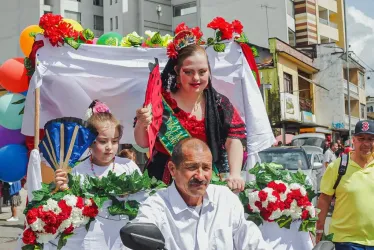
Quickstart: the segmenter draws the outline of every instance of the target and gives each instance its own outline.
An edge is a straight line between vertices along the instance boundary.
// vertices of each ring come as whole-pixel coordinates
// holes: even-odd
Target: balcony
[[[355,99],[359,99],[359,91],[358,86],[353,83],[350,82],[349,84],[350,96],[350,97]],[[346,82],[347,81],[343,82],[344,88],[344,92],[347,96],[348,94],[347,90],[347,86]]]

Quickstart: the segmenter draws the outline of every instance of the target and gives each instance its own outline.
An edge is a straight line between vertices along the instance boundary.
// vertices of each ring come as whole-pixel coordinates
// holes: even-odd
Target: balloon
[[[122,38],[122,35],[119,34],[115,32],[108,32],[99,37],[96,44],[101,45],[116,46],[120,46]]]
[[[92,42],[94,43],[92,44],[97,44],[97,42],[98,38],[94,38]]]
[[[22,94],[23,96],[27,96],[28,91],[23,91],[25,92],[19,93]]]
[[[11,130],[0,126],[0,148],[9,144],[24,144],[26,139],[24,135],[22,134],[21,133],[20,129],[16,130]]]
[[[82,26],[76,21],[72,19],[68,19],[64,18],[63,21],[72,25],[73,29],[79,32],[84,30]]]
[[[20,47],[22,51],[26,57],[29,57],[35,39],[33,38],[35,37],[30,36],[30,33],[41,33],[44,31],[37,25],[31,25],[27,27],[21,32],[19,40],[20,46]]]
[[[8,93],[0,97],[0,125],[5,128],[13,130],[20,129],[22,125],[22,122],[23,114],[19,114],[22,109],[23,109],[24,105],[24,103],[18,104],[11,104],[13,103],[21,100],[26,98],[23,95],[19,94],[12,93]]]
[[[22,179],[26,174],[28,160],[27,153],[27,149],[25,146],[16,144],[11,144],[0,148],[0,180],[7,182],[14,182]]]
[[[3,63],[0,67],[0,85],[5,89],[11,92],[18,93],[28,90],[28,84],[29,82],[26,69],[24,66],[24,58],[11,58],[13,59],[9,59]]]

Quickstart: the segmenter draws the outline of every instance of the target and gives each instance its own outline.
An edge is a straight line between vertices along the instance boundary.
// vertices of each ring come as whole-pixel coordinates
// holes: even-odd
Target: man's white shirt
[[[159,191],[144,202],[139,209],[138,216],[131,222],[146,222],[156,224],[161,231],[165,239],[167,249],[180,250],[206,249],[243,250],[266,250],[271,249],[263,239],[262,235],[258,227],[253,222],[245,220],[244,210],[243,206],[238,197],[227,187],[210,184],[208,187],[200,210],[194,207],[190,207],[184,202],[174,183],[165,189]]]

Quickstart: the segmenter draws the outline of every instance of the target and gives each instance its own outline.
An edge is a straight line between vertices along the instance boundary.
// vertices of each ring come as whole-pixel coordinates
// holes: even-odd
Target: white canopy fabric
[[[131,48],[90,45],[81,45],[77,51],[68,46],[58,47],[52,47],[48,41],[42,37],[37,37],[44,40],[44,46],[37,51],[37,64],[35,72],[30,82],[30,86],[28,91],[23,119],[22,130],[23,134],[32,136],[34,132],[35,101],[34,90],[40,86],[40,128],[43,128],[45,123],[52,119],[69,116],[83,118],[89,105],[94,99],[98,99],[106,103],[110,108],[112,112],[124,127],[124,133],[120,143],[135,143],[133,132],[133,122],[137,109],[143,105],[149,73],[148,63],[153,62],[156,57],[159,61],[161,71],[168,60],[165,48]],[[261,94],[248,64],[239,45],[231,41],[227,45],[226,52],[218,53],[211,48],[207,49],[213,77],[213,85],[217,91],[227,96],[239,111],[247,125],[247,147],[250,154],[256,153],[271,146],[275,140],[269,122]]]

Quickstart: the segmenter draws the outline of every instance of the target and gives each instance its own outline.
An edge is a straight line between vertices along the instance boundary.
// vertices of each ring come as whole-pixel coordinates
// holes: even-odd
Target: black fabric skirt
[[[148,170],[148,173],[150,177],[154,177],[158,180],[162,180],[163,178],[164,171],[167,166],[167,164],[171,157],[169,155],[156,151],[158,152],[155,152],[152,159],[147,161],[146,168],[144,169]]]

